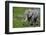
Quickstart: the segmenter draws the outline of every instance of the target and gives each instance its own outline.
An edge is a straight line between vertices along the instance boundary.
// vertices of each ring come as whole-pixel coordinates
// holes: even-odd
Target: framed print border
[[[26,2],[14,1],[5,1],[5,34],[13,34],[24,33],[28,33],[39,32],[45,32],[45,3],[33,2]],[[17,3],[28,4],[34,4],[43,5],[43,30],[35,31],[28,31],[16,32],[9,32],[9,3]]]

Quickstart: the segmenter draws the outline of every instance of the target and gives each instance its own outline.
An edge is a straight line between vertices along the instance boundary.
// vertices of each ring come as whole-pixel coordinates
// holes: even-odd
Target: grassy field
[[[35,26],[31,23],[30,24],[27,20],[25,23],[23,19],[25,18],[19,16],[22,16],[24,13],[26,8],[20,7],[13,7],[13,28],[17,28],[24,27],[35,27],[40,26],[40,19],[39,22],[36,23]]]

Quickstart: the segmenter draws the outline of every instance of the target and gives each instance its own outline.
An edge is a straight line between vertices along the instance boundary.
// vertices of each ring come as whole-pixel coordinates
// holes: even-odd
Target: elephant
[[[37,19],[40,15],[40,8],[35,8],[29,9],[31,8],[27,9],[26,8],[24,15],[25,15],[24,18],[25,16],[25,21],[31,22],[30,21],[31,19],[31,21],[36,23]]]

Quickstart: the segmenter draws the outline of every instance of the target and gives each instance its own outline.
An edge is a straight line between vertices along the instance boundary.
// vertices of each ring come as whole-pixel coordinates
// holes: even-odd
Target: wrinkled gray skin
[[[28,18],[32,20],[32,22],[34,22],[35,17],[37,21],[37,19],[40,15],[40,9],[39,8],[35,8],[33,9],[29,9],[25,10],[25,13],[24,14],[27,19],[25,19],[25,21],[28,20]],[[30,21],[31,20],[29,20],[29,21]]]

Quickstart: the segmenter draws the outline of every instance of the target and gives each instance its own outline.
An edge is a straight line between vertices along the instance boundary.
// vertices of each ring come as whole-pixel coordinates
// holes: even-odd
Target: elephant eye
[[[30,12],[31,11],[27,12],[30,13]]]

